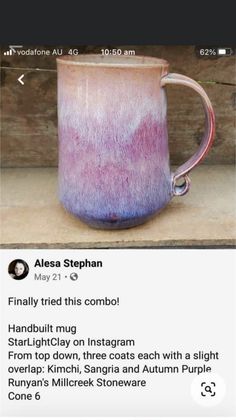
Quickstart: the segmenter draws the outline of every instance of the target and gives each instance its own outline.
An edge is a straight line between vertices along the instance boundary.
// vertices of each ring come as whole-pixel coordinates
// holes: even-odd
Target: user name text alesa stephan
[[[90,260],[86,258],[87,259],[80,260],[64,259],[63,261],[57,260],[51,260],[37,259],[34,264],[34,267],[39,267],[41,268],[46,267],[44,268],[51,267],[73,267],[81,269],[84,268],[102,268],[104,263],[100,260]]]

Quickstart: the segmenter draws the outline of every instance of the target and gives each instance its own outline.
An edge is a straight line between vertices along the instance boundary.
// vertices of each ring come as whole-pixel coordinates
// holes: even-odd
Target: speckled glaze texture
[[[83,66],[58,62],[58,110],[59,132],[59,185],[60,199],[66,209],[90,225],[99,228],[124,228],[134,226],[144,222],[166,205],[172,197],[171,175],[169,165],[165,91],[160,86],[160,81],[163,71],[163,67],[115,67]]]

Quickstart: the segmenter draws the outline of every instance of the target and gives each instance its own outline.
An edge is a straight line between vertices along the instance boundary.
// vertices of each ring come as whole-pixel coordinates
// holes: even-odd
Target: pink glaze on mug
[[[213,140],[214,124],[214,114],[208,97],[200,85],[185,76],[168,74],[168,62],[152,57],[137,57],[89,55],[81,55],[76,57],[66,56],[57,59],[58,71],[58,113],[59,135],[59,183],[60,199],[65,208],[91,226],[114,229],[135,226],[149,219],[164,207],[174,195],[183,195],[188,191],[190,183],[187,173],[200,162],[207,152]],[[186,85],[193,88],[201,95],[205,109],[207,125],[205,135],[197,153],[172,175],[170,170],[168,145],[166,92],[163,87],[169,83],[176,83]],[[176,183],[179,178],[184,178],[184,184],[177,187]]]

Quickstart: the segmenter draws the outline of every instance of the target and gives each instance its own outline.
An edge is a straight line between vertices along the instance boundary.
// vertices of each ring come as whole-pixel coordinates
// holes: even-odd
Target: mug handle
[[[193,168],[201,162],[206,155],[210,148],[213,142],[215,130],[215,118],[213,108],[209,98],[204,90],[197,82],[190,78],[180,74],[174,73],[169,73],[161,78],[161,87],[164,87],[169,84],[176,84],[183,85],[189,87],[198,92],[201,97],[205,113],[205,132],[201,141],[200,145],[198,149],[193,156],[178,168],[172,175],[172,181],[173,195],[181,196],[187,193],[190,187],[190,180],[188,174]],[[181,185],[177,185],[177,181],[183,177],[184,181]]]

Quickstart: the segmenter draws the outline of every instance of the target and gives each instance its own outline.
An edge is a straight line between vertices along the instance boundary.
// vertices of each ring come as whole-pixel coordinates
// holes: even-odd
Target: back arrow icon
[[[24,83],[22,79],[23,79],[24,75],[23,73],[17,80],[23,85],[24,85]]]

